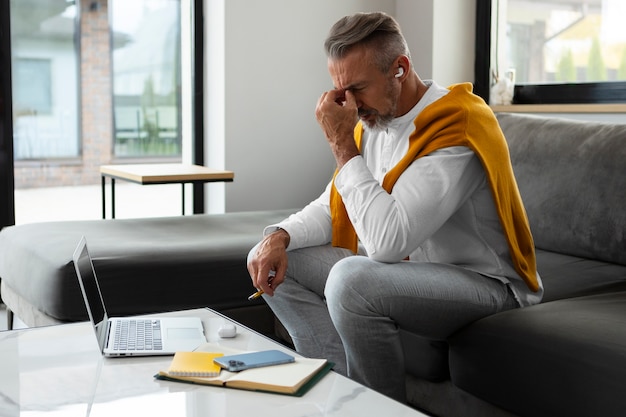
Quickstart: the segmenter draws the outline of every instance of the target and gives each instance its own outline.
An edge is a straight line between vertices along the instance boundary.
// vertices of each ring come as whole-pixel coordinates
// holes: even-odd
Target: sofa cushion
[[[615,394],[623,392],[626,380],[626,291],[553,301],[526,308],[508,311],[479,320],[450,338],[450,356],[451,380],[457,386],[476,396],[523,416],[535,417],[548,416],[622,416],[626,407],[626,396]]]
[[[575,297],[615,291],[626,291],[626,266],[572,256],[538,249],[536,252],[538,269],[544,284],[544,293],[543,302],[551,301],[559,299]]]
[[[566,298],[619,291],[626,291],[626,266],[581,258],[537,249],[537,262],[545,287],[543,302]],[[401,330],[401,337],[405,359],[407,373],[415,377],[430,381],[441,381],[449,378],[448,357],[448,344],[444,341],[427,340],[407,331]]]
[[[275,210],[221,214],[155,218],[48,222],[7,227],[0,231],[0,273],[3,283],[41,312],[61,321],[74,321],[88,319],[73,265],[72,255],[81,237],[86,237],[110,315],[128,315],[208,306],[220,310],[253,304],[246,299],[253,289],[246,269],[246,257],[249,250],[260,240],[264,226],[283,219],[294,210]]]
[[[626,265],[626,211],[623,206],[626,199],[626,124],[616,124],[580,121],[525,115],[503,113],[496,115],[509,144],[512,163],[529,219],[536,247],[550,251]]]

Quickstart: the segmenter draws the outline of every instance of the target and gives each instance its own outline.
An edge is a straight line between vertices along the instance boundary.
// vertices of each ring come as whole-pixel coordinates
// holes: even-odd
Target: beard
[[[395,117],[395,113],[390,113],[381,114],[375,110],[371,110],[363,111],[359,110],[359,117],[363,115],[374,115],[375,117],[370,120],[362,120],[364,129],[371,132],[378,132],[385,131],[388,127],[391,122]]]
[[[399,95],[399,91],[394,88],[393,82],[389,82],[385,91],[385,99],[390,103],[384,114],[375,109],[358,109],[358,114],[359,118],[366,116],[374,116],[372,119],[366,120],[361,119],[363,123],[363,127],[368,131],[375,132],[385,131],[396,116],[397,102]]]

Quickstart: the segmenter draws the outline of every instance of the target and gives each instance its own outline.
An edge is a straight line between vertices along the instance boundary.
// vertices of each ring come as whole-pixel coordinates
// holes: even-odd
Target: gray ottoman
[[[8,308],[29,326],[88,320],[72,261],[72,254],[81,237],[86,237],[110,315],[127,315],[169,311],[207,306],[226,313],[243,322],[253,320],[255,327],[273,325],[272,314],[262,300],[248,301],[247,296],[254,291],[246,267],[246,257],[250,248],[260,240],[264,226],[281,220],[296,210],[278,210],[156,218],[45,222],[7,227],[0,231],[0,273],[2,297]]]

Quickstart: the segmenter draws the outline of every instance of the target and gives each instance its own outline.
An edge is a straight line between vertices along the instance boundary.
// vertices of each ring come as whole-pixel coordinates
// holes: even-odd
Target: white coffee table
[[[425,416],[419,412],[333,372],[329,373],[302,398],[155,380],[153,375],[172,361],[170,357],[122,358],[115,359],[103,358],[100,354],[91,325],[87,322],[55,326],[0,332],[0,417],[64,416],[103,416],[198,417],[243,416],[264,417],[333,416],[344,417]],[[207,308],[169,314],[170,315],[196,315],[202,318],[208,342],[244,350],[280,349],[294,353],[270,339],[237,324],[238,335],[233,339],[220,339],[217,333],[220,326],[228,319]]]

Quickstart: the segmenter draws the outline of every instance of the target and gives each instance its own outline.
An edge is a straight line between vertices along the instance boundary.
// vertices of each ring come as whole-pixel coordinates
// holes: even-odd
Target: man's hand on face
[[[354,130],[355,126],[358,121],[358,108],[353,94],[348,90],[331,90],[323,94],[318,101],[316,109],[316,117],[326,137],[340,169],[347,161],[360,153],[354,141]]]

